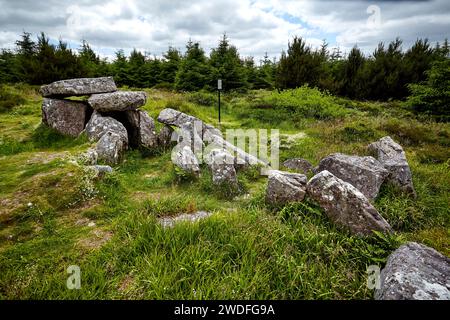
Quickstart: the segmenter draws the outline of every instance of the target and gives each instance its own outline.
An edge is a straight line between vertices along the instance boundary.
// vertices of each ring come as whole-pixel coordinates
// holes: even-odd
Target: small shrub
[[[287,112],[287,118],[291,117],[292,114],[304,117],[324,120],[344,117],[345,116],[355,112],[350,109],[348,109],[339,104],[336,98],[315,88],[310,88],[307,86],[302,86],[300,88],[278,92],[273,92],[269,95],[262,98],[254,102],[254,107],[265,109],[272,105],[273,108],[284,109],[279,112]]]
[[[42,124],[32,133],[31,141],[36,148],[57,148],[55,149],[63,148],[74,147],[72,146],[80,145],[87,142],[88,140],[85,134],[83,134],[76,138],[64,135],[53,129],[43,124]]]
[[[164,82],[162,82],[157,84],[152,87],[153,89],[157,89],[170,91],[174,89],[174,87],[172,83]]]
[[[375,139],[376,133],[373,129],[369,127],[364,123],[360,122],[355,122],[357,123],[352,123],[347,125],[337,133],[340,135],[342,141],[347,142],[363,142],[370,141]]]
[[[213,94],[203,91],[197,91],[199,92],[194,92],[189,94],[188,97],[188,101],[202,106],[213,106],[217,104],[217,100],[218,98]]]
[[[429,164],[435,164],[444,163],[450,159],[450,149],[441,147],[434,145],[433,146],[429,146],[421,149],[417,152],[417,159],[418,157],[420,163]]]
[[[197,211],[197,205],[196,200],[189,196],[178,195],[174,195],[156,199],[150,199],[145,201],[143,205],[143,209],[145,213],[153,215],[157,217],[176,215],[183,213],[192,213]]]
[[[0,113],[8,112],[9,111],[14,107],[25,103],[26,99],[21,95],[10,90],[9,90],[7,86],[1,85],[0,88]]]
[[[399,144],[413,146],[425,142],[435,142],[436,138],[435,135],[431,129],[423,124],[412,120],[406,121],[401,121],[403,120],[393,118],[388,120],[383,124],[382,123],[381,129],[387,131],[395,139],[399,140]]]

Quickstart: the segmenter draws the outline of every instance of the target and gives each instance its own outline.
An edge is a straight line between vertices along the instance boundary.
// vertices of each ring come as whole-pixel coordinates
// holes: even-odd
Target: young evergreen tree
[[[80,62],[82,66],[83,71],[82,72],[84,77],[94,77],[104,75],[104,70],[101,70],[103,66],[102,67],[102,62],[97,54],[92,49],[87,41],[83,40],[80,48],[78,51]]]
[[[347,58],[344,63],[343,69],[344,75],[341,92],[342,94],[352,98],[361,98],[364,94],[365,82],[363,70],[365,62],[364,56],[360,49],[355,45],[350,52]]]
[[[213,48],[210,54],[210,65],[212,68],[211,86],[214,87],[217,80],[222,78],[224,90],[230,90],[247,87],[247,75],[244,69],[244,64],[240,58],[236,47],[230,44],[230,43],[225,33],[220,41],[217,48]]]
[[[161,65],[160,82],[167,84],[174,84],[175,82],[176,74],[178,70],[180,63],[182,57],[179,51],[173,47],[169,47],[168,51],[163,55],[163,60]]]
[[[410,84],[409,87],[411,94],[406,102],[415,112],[429,114],[442,121],[450,121],[450,58],[445,58],[434,62],[430,70],[426,72],[427,79],[426,82],[419,84]]]
[[[36,49],[36,44],[31,38],[31,33],[23,32],[21,39],[16,41],[17,53],[14,66],[15,71],[14,73],[18,75],[19,80],[24,82],[33,83],[36,70],[35,71],[36,63],[35,59]]]
[[[192,42],[190,39],[186,46],[186,52],[181,61],[179,69],[176,75],[175,83],[175,87],[177,90],[194,91],[202,89],[208,86],[211,78],[211,70],[208,64],[204,51],[198,42]]]
[[[146,63],[146,59],[144,55],[139,51],[133,49],[130,54],[128,61],[127,67],[125,68],[127,76],[127,85],[133,87],[144,88],[147,84],[147,75],[146,68],[143,67]]]
[[[293,41],[289,43],[287,53],[282,52],[282,54],[279,62],[277,78],[277,86],[280,88],[295,88],[307,84],[311,86],[316,86],[319,84],[321,63],[322,60],[320,54],[312,51],[311,47],[307,45],[303,39],[299,37],[294,37]]]
[[[115,58],[112,65],[112,70],[114,77],[114,79],[117,85],[128,85],[129,82],[128,77],[128,62],[123,50],[121,49],[115,52]]]

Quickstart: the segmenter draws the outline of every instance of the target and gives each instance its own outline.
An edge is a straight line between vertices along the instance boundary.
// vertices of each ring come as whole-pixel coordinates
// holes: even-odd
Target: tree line
[[[279,90],[298,87],[307,84],[335,94],[358,99],[385,100],[406,98],[415,87],[411,85],[424,82],[433,66],[448,65],[449,51],[448,41],[432,46],[428,40],[418,39],[410,48],[403,50],[401,39],[396,39],[387,45],[380,43],[371,55],[367,56],[356,46],[345,56],[337,47],[330,51],[325,41],[319,49],[314,49],[299,37],[294,37],[288,44],[287,51],[283,51],[279,60],[271,59],[267,55],[257,63],[253,57],[241,57],[237,49],[224,34],[208,56],[198,42],[188,40],[184,54],[171,46],[160,58],[139,51],[135,49],[127,57],[123,50],[118,50],[113,61],[102,59],[84,40],[78,50],[72,50],[61,38],[58,44],[51,44],[49,38],[42,32],[34,42],[30,33],[24,32],[16,43],[16,50],[0,50],[0,83],[24,82],[37,85],[49,83],[57,80],[78,77],[113,76],[117,84],[136,88],[155,87],[187,91],[206,90],[215,90],[218,78],[223,79],[224,90],[275,89]]]

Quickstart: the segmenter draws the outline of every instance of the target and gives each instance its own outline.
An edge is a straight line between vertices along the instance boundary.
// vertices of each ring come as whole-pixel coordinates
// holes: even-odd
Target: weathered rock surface
[[[167,108],[162,110],[158,116],[157,120],[162,123],[168,125],[175,126],[181,128],[185,124],[190,123],[194,124],[203,140],[205,134],[221,136],[221,132],[217,129],[211,125],[205,123],[201,120],[193,116],[184,113],[174,109]],[[201,131],[197,129],[201,127]]]
[[[209,135],[204,135],[203,141],[210,143],[210,149],[223,149],[228,151],[235,159],[235,166],[237,169],[255,165],[267,166],[267,163],[248,153],[239,148],[233,144],[224,139],[219,135],[211,134],[207,134]]]
[[[115,132],[108,131],[99,140],[96,145],[96,151],[98,155],[98,160],[110,164],[117,164],[122,160],[123,154],[127,148],[127,142],[123,138],[123,136]]]
[[[412,176],[410,168],[406,159],[405,153],[401,146],[394,141],[390,136],[386,136],[368,146],[369,152],[390,172],[386,180],[397,186],[402,190],[414,196],[415,197],[416,195],[412,180]]]
[[[214,149],[208,154],[207,159],[207,163],[211,170],[213,183],[217,185],[225,184],[230,187],[234,189],[238,189],[238,182],[234,165],[234,157],[230,153],[225,150],[221,149]]]
[[[182,146],[183,145],[179,145],[172,151],[171,158],[172,162],[177,166],[183,170],[196,176],[199,176],[200,172],[199,162],[195,155],[192,151],[190,147],[186,145]]]
[[[202,211],[198,211],[198,212],[187,214],[183,214],[173,217],[164,217],[159,219],[159,223],[165,228],[169,228],[174,227],[176,223],[183,222],[190,222],[192,223],[206,218],[210,216],[211,214],[210,212]]]
[[[94,94],[88,99],[88,102],[93,109],[101,112],[122,111],[135,110],[146,103],[147,96],[145,92],[141,91],[118,91],[110,93]]]
[[[441,254],[435,250],[424,245],[413,242],[409,242],[396,250],[389,256],[387,263],[381,274],[381,287],[375,291],[375,299],[382,300],[450,300],[450,259]]]
[[[196,156],[201,156],[203,151],[204,145],[201,134],[202,132],[202,123],[197,121],[195,122],[187,122],[181,125],[181,126],[177,133],[178,138],[177,140],[179,145],[185,145],[189,146]]]
[[[106,116],[102,116],[98,111],[94,111],[89,121],[86,126],[86,133],[90,141],[98,141],[103,135],[109,131],[119,134],[128,146],[128,134],[126,129],[124,125],[118,121],[111,117]]]
[[[131,128],[130,129],[129,136],[131,136],[130,141],[130,145],[134,147],[150,149],[155,148],[158,144],[158,138],[155,131],[155,127],[154,120],[149,116],[147,112],[140,110],[133,110],[129,111],[126,111],[127,121]]]
[[[297,173],[291,173],[275,170],[271,170],[269,173],[268,182],[268,186],[266,192],[266,200],[268,203],[277,205],[292,202],[299,202],[303,200],[305,196],[306,192],[306,188],[307,178],[305,175]]]
[[[41,86],[40,91],[43,97],[57,96],[60,97],[89,95],[91,94],[113,92],[117,90],[115,83],[112,77],[101,77],[99,78],[81,78],[57,81],[50,84]]]
[[[82,102],[58,99],[44,98],[42,106],[42,119],[43,123],[63,134],[75,137],[79,135],[84,130],[88,108],[87,104]]]
[[[312,173],[313,171],[313,165],[308,161],[304,159],[300,158],[292,158],[294,159],[289,159],[283,162],[283,166],[290,169],[295,170],[301,173],[305,174]]]
[[[324,170],[311,178],[307,185],[307,189],[308,195],[320,205],[331,220],[338,225],[346,228],[351,232],[358,235],[371,235],[372,231],[391,232],[391,227],[386,221],[378,212],[364,195],[360,191],[350,184],[338,178],[328,171]]]
[[[337,177],[351,184],[360,191],[370,200],[375,199],[383,182],[389,174],[388,172],[379,161],[372,157],[362,157],[345,155],[340,153],[336,153],[328,156],[321,160],[318,167],[318,172],[325,170],[330,172]]]
[[[190,122],[193,123],[196,121],[202,121],[197,118],[186,114],[182,112],[170,108],[166,108],[161,111],[157,119],[158,121],[167,125],[172,125],[180,128],[183,124]]]
[[[172,135],[174,131],[169,125],[164,125],[160,130],[157,136],[158,141],[158,145],[163,146],[161,147],[166,147],[170,146],[172,142],[175,142],[175,138],[173,141],[172,139]]]

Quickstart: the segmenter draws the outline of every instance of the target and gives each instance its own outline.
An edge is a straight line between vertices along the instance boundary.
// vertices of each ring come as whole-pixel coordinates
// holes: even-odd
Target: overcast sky
[[[117,49],[122,48],[127,52],[134,48],[159,56],[171,45],[183,51],[188,38],[200,42],[206,52],[217,45],[218,40],[225,31],[232,43],[237,46],[242,56],[252,55],[259,59],[267,51],[270,57],[279,56],[281,50],[286,49],[288,40],[295,35],[302,36],[313,46],[318,46],[325,38],[331,47],[338,46],[347,52],[355,43],[367,53],[371,53],[379,41],[389,42],[399,36],[407,47],[418,38],[428,38],[431,42],[442,41],[450,34],[450,0],[413,1],[365,0],[342,0],[338,1],[304,0],[131,0],[124,1],[88,0],[75,1],[59,0],[38,1],[34,0],[0,0],[0,48],[14,48],[14,43],[23,31],[31,32],[34,36],[42,30],[55,42],[60,36],[73,48],[78,48],[81,40],[86,39],[101,56],[111,57]]]

